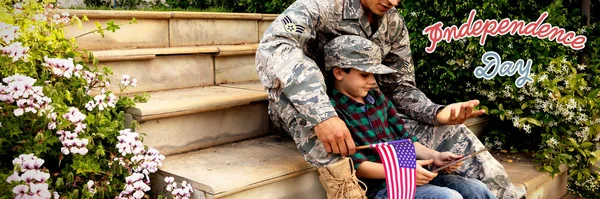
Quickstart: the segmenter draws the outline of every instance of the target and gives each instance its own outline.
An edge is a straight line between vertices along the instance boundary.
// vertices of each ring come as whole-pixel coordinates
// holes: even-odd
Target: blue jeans
[[[417,187],[415,195],[415,199],[487,199],[496,199],[496,198],[487,187],[487,186],[480,181],[475,179],[466,178],[455,175],[445,175],[441,174],[427,184]],[[381,189],[368,198],[379,199],[388,199],[387,189]]]

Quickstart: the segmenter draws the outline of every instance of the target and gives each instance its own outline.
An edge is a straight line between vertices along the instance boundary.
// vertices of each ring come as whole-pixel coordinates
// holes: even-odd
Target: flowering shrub
[[[107,76],[111,74],[110,69],[98,66],[90,52],[85,56],[78,51],[73,39],[67,39],[62,28],[66,26],[81,23],[80,19],[65,12],[57,13],[53,2],[29,0],[19,1],[0,0],[0,81],[0,159],[13,161],[0,161],[0,198],[143,198],[150,189],[150,174],[157,171],[165,157],[156,150],[144,146],[140,135],[124,125],[124,109],[135,106],[134,98],[118,96],[108,89],[110,82]],[[118,84],[121,92],[131,86],[136,86],[137,79],[125,75]],[[114,24],[109,24],[109,28],[116,29]],[[186,189],[187,196],[188,196],[191,190]]]
[[[592,13],[591,23],[588,27],[581,11],[581,2],[569,0],[541,1],[527,0],[516,2],[505,0],[490,0],[448,1],[429,0],[425,1],[403,1],[401,12],[405,18],[410,33],[417,84],[434,101],[444,104],[476,98],[482,102],[481,108],[498,119],[499,124],[492,124],[497,129],[484,138],[487,148],[508,149],[515,152],[526,148],[536,150],[536,159],[540,164],[539,169],[555,174],[560,172],[559,167],[562,163],[569,167],[570,182],[569,190],[573,193],[592,198],[600,197],[597,192],[600,174],[590,169],[598,160],[600,153],[596,147],[600,137],[600,95],[600,63],[599,59],[600,29],[597,13]],[[512,35],[488,37],[485,46],[480,46],[478,38],[468,38],[449,43],[439,43],[436,51],[431,54],[424,52],[430,41],[421,33],[425,27],[441,20],[446,26],[459,25],[466,21],[471,9],[477,10],[477,19],[517,19],[534,22],[545,10],[550,14],[545,22],[574,31],[587,37],[586,49],[577,51],[556,42],[524,36]],[[531,59],[533,63],[530,76],[535,80],[521,88],[516,87],[515,82],[516,76],[498,76],[489,80],[477,79],[473,73],[476,66],[484,66],[480,58],[487,51],[497,51],[503,60]],[[437,9],[441,7],[452,7],[453,9]]]

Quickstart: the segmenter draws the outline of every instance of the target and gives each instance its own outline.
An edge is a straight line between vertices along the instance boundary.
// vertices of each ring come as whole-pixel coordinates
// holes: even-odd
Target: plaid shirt
[[[330,95],[330,100],[340,118],[345,122],[348,127],[353,139],[357,146],[386,142],[410,138],[415,143],[418,139],[410,134],[404,129],[403,122],[397,115],[396,109],[391,101],[386,98],[381,92],[372,88],[364,99],[365,105],[350,98],[336,89],[332,89]],[[370,148],[357,151],[352,157],[356,169],[363,161],[368,161],[381,163],[381,159],[373,149]],[[382,182],[378,180],[362,180],[369,185],[370,184],[380,188],[375,182]],[[368,183],[370,181],[373,183]]]
[[[370,90],[365,98],[365,105],[348,97],[336,89],[332,89],[330,99],[332,104],[340,117],[347,125],[357,146],[373,144],[411,138],[413,142],[418,140],[417,138],[409,134],[403,127],[404,122],[397,116],[396,110],[392,102],[385,97],[380,91],[374,89]],[[356,152],[352,157],[356,169],[363,161],[381,162],[380,158],[374,150],[370,149],[364,149]]]

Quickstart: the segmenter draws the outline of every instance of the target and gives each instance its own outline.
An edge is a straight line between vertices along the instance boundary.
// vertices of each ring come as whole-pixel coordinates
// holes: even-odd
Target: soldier
[[[484,111],[473,111],[473,107],[479,104],[478,100],[456,103],[444,106],[433,103],[416,87],[414,77],[414,67],[410,52],[409,36],[403,19],[394,7],[398,4],[398,0],[298,0],[282,13],[269,27],[259,45],[256,55],[256,64],[258,75],[268,94],[270,116],[275,125],[290,134],[306,160],[318,169],[321,181],[330,198],[366,198],[363,190],[359,186],[347,156],[355,153],[355,144],[346,125],[337,115],[326,93],[324,70],[324,58],[323,47],[331,40],[341,35],[357,35],[368,39],[378,45],[383,56],[382,64],[397,70],[399,72],[375,76],[381,91],[392,100],[409,131],[415,135],[424,146],[440,151],[449,151],[456,154],[466,154],[484,147],[477,138],[463,123],[466,119],[481,115]],[[510,181],[502,165],[492,157],[490,153],[486,152],[465,162],[456,174],[478,179],[485,183],[498,198],[518,198],[524,194],[524,190],[517,190]]]

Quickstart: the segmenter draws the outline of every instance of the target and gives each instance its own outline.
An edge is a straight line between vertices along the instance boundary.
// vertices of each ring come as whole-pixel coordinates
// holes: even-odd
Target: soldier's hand
[[[422,167],[433,163],[433,160],[417,160],[416,163],[416,185],[419,186],[427,184],[434,178],[439,174],[437,173],[433,173]]]
[[[336,154],[341,154],[342,156],[353,155],[356,151],[356,147],[354,142],[349,131],[344,121],[343,121],[338,117],[332,117],[315,126],[314,130],[318,138],[324,145],[328,153],[332,152]]]
[[[450,124],[462,124],[468,119],[473,117],[477,117],[481,115],[486,112],[483,110],[472,111],[474,107],[479,105],[479,100],[471,100],[466,102],[461,102],[455,103],[448,105],[438,112],[436,116],[437,121],[441,124],[447,125]]]

